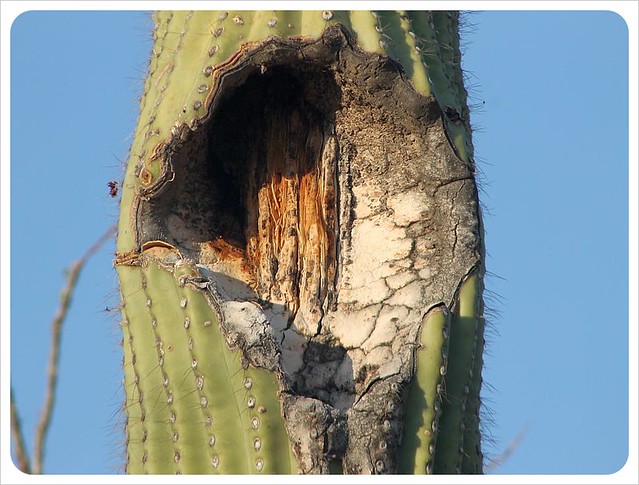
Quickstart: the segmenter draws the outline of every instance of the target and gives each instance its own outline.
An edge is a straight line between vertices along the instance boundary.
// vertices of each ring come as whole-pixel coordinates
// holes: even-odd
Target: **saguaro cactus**
[[[116,265],[121,283],[127,458],[128,473],[481,473],[479,419],[483,337],[482,301],[483,247],[466,98],[460,62],[457,12],[274,12],[175,12],[155,13],[154,47],[122,193]]]

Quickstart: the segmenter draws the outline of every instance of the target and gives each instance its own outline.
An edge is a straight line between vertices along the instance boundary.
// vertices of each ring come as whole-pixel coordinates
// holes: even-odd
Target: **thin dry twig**
[[[15,446],[15,454],[17,462],[17,466],[23,473],[31,473],[31,467],[23,436],[20,419],[16,407],[14,396],[13,388],[10,389],[10,407],[11,429],[12,438]]]
[[[505,462],[519,446],[523,440],[528,430],[528,426],[525,426],[515,437],[501,454],[494,458],[489,461],[484,467],[484,469],[486,472],[495,470]]]
[[[107,230],[85,253],[81,258],[73,263],[68,272],[67,283],[61,295],[60,305],[54,317],[52,324],[52,339],[49,358],[47,384],[44,402],[36,430],[34,445],[34,458],[33,473],[38,474],[42,473],[44,453],[44,446],[50,423],[54,404],[58,373],[59,355],[62,327],[70,305],[72,295],[75,289],[80,272],[90,257],[109,239],[116,233],[116,226],[114,225]]]

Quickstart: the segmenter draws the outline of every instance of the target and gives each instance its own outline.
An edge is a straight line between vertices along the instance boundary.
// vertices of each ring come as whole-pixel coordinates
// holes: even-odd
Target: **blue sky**
[[[510,458],[491,474],[611,474],[622,467],[628,455],[629,314],[628,309],[628,29],[623,19],[613,12],[479,12],[467,14],[463,37],[464,61],[470,94],[486,232],[490,324],[484,374],[488,440],[484,446],[488,456],[498,455],[524,429],[527,433]],[[29,12],[15,19],[11,31],[11,175],[10,374],[29,447],[43,398],[51,321],[64,283],[64,268],[77,258],[118,218],[117,199],[109,198],[107,182],[121,179],[137,116],[138,104],[151,46],[151,21],[148,12]],[[104,310],[118,304],[117,278],[111,264],[115,247],[112,241],[90,260],[82,274],[64,330],[58,395],[46,453],[45,473],[121,473],[124,458],[122,424],[121,354],[117,312]],[[7,160],[2,158],[3,193],[6,189]],[[3,247],[7,215],[3,194]],[[3,286],[3,328],[7,294]]]

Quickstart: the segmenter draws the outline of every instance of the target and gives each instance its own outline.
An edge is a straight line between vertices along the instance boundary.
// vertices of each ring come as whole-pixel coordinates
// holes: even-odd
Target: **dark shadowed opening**
[[[203,263],[247,283],[265,300],[284,304],[290,312],[290,320],[302,306],[320,320],[322,303],[327,297],[336,272],[337,196],[336,181],[337,147],[335,133],[335,115],[340,106],[340,91],[329,68],[321,63],[306,59],[305,63],[286,59],[257,65],[249,63],[226,77],[208,119],[193,131],[189,131],[170,148],[170,162],[175,177],[149,201],[146,240],[165,240]]]

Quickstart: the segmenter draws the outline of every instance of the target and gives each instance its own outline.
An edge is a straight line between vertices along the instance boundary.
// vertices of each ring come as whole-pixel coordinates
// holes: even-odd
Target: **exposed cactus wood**
[[[458,14],[454,12],[161,12],[156,15],[155,42],[138,125],[123,189],[117,259],[124,303],[125,386],[127,391],[129,473],[380,473],[481,472],[478,419],[483,323],[481,319],[482,231],[472,157],[472,146],[458,50]],[[267,408],[257,431],[245,403],[250,396]],[[252,378],[254,396],[241,389],[247,378]],[[167,391],[166,376],[181,387]],[[216,446],[202,446],[214,433]],[[172,342],[170,357],[164,342]]]

